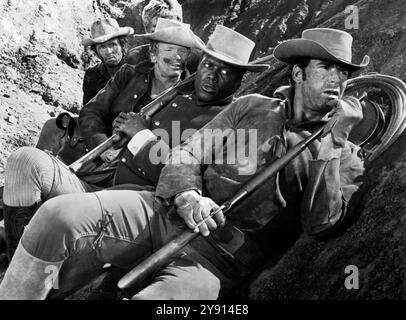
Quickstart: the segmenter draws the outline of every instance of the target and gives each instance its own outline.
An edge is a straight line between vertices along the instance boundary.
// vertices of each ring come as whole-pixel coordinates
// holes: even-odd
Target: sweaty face
[[[327,113],[336,105],[337,101],[341,96],[345,88],[343,85],[348,78],[349,72],[340,65],[322,60],[312,59],[309,64],[305,69],[306,77],[302,84],[302,90],[304,106],[313,111]]]
[[[206,55],[199,65],[196,76],[195,85],[195,91],[198,99],[203,102],[209,102],[223,99],[231,95],[239,88],[244,71],[238,68],[223,62],[213,57]]]
[[[179,77],[185,69],[185,65],[189,50],[186,48],[178,45],[159,42],[156,48],[151,53],[151,62],[155,64],[154,68],[155,74],[161,77],[167,78],[168,77]]]
[[[108,41],[101,44],[96,44],[96,50],[100,59],[108,66],[110,67],[114,67],[118,65],[123,57],[123,51],[118,39],[112,39]]]

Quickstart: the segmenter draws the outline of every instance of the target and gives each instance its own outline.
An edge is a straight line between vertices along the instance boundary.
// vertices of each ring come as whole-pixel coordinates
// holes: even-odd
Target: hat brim
[[[191,30],[180,27],[169,27],[152,33],[138,34],[134,35],[134,38],[148,39],[148,40],[173,44],[189,48],[200,48],[200,45],[204,44],[202,40],[194,34]]]
[[[103,43],[117,37],[130,35],[134,33],[134,29],[131,27],[121,27],[117,32],[95,38],[87,38],[83,40],[82,41],[82,45],[86,47],[87,46],[91,46],[91,45]]]
[[[295,64],[298,58],[302,58],[306,57],[334,62],[342,64],[346,66],[350,69],[356,71],[368,65],[370,60],[368,55],[365,55],[361,63],[357,64],[341,59],[337,57],[331,52],[326,48],[318,43],[312,40],[304,39],[292,39],[283,42],[277,46],[274,50],[274,57],[283,62],[291,65]]]
[[[204,45],[205,44],[199,46],[199,49],[213,57],[228,64],[235,66],[239,68],[245,69],[252,72],[262,72],[270,68],[270,65],[266,64],[265,64],[243,63],[239,62],[232,58],[223,54],[214,51],[208,48]]]

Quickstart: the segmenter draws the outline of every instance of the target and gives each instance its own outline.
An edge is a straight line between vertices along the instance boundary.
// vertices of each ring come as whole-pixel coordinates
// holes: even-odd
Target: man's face
[[[96,44],[96,50],[99,57],[106,65],[110,67],[114,67],[118,65],[123,57],[123,51],[118,39],[116,38],[100,44]]]
[[[165,78],[172,77],[180,77],[185,68],[186,60],[189,52],[188,48],[173,44],[158,42],[155,49],[151,53],[151,62],[154,63],[154,70],[157,75]]]
[[[323,113],[328,113],[336,105],[337,101],[341,96],[345,88],[343,85],[348,78],[349,72],[340,65],[322,60],[315,59],[311,59],[309,64],[305,69],[305,78],[301,85],[304,107],[313,111]]]
[[[195,91],[198,99],[203,102],[208,102],[221,100],[231,95],[239,88],[244,71],[238,68],[228,64],[208,55],[205,55],[197,70],[195,82]]]

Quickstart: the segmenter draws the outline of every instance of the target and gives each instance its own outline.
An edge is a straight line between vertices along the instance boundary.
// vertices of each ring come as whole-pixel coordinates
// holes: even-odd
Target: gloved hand
[[[203,236],[208,236],[210,232],[209,230],[215,230],[218,225],[222,227],[225,223],[224,213],[221,211],[213,218],[208,219],[208,220],[197,228],[197,224],[202,221],[205,217],[209,216],[212,210],[216,210],[219,206],[210,198],[201,196],[200,194],[193,190],[189,190],[179,194],[175,198],[174,203],[177,208],[177,212],[179,216],[183,218],[187,226],[196,232],[200,231]]]
[[[362,107],[358,99],[354,97],[347,96],[337,101],[337,106],[330,113],[331,118],[326,125],[323,135],[324,136],[331,132],[333,143],[339,147],[344,147],[350,133],[354,126],[358,124],[363,118]]]

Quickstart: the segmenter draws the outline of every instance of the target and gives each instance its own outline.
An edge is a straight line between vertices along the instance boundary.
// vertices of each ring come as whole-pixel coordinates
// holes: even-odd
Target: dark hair
[[[113,39],[118,39],[120,45],[122,49],[123,55],[124,56],[126,52],[127,41],[127,37],[125,36],[121,36],[117,38],[113,38],[109,40],[107,41],[109,41]],[[96,55],[96,56],[100,58],[97,52],[96,47],[97,44],[93,44],[90,46],[90,50],[94,52]]]
[[[312,58],[310,57],[305,57],[303,58],[298,58],[296,62],[288,68],[289,75],[288,73],[290,84],[293,85],[294,85],[294,81],[292,76],[292,72],[295,65],[297,65],[303,72],[303,80],[306,80],[306,74],[305,69],[309,64]],[[343,64],[340,64],[340,66],[344,69],[348,71],[348,79],[350,79],[351,78],[353,73],[354,73],[354,70]]]

